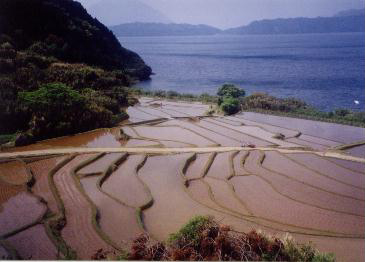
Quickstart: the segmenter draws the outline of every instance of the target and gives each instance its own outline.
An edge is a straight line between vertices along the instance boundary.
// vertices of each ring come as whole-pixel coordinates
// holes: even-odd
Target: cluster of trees
[[[72,133],[80,132],[100,127],[104,127],[111,126],[127,118],[127,114],[120,109],[120,101],[109,96],[104,95],[102,92],[87,88],[78,91],[62,83],[50,83],[42,85],[39,89],[33,91],[27,91],[19,92],[18,97],[19,102],[27,112],[29,112],[31,117],[28,131],[20,135],[17,140],[18,145],[25,144],[35,139],[43,139],[49,137],[49,133],[53,136],[61,136],[68,133],[72,130]]]
[[[113,126],[117,122],[128,117],[126,113],[121,109],[133,103],[130,97],[129,85],[133,82],[132,78],[121,70],[107,70],[82,64],[70,64],[52,57],[38,53],[32,48],[17,51],[12,44],[14,40],[8,36],[1,35],[0,40],[0,113],[0,135],[3,139],[2,143],[15,138],[7,134],[20,133],[16,139],[16,145],[23,145],[37,140],[85,131],[96,128]]]

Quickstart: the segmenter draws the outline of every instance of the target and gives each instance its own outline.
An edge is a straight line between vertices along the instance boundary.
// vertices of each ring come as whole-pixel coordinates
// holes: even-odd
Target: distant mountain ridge
[[[227,34],[290,34],[313,33],[325,33],[348,32],[365,32],[365,9],[353,9],[342,11],[331,17],[327,17],[307,18],[303,17],[293,18],[266,19],[253,22],[246,26],[242,26],[225,30],[220,29],[212,26],[202,24],[198,25],[169,23],[148,23],[144,22],[124,23],[108,27],[117,37],[130,36],[128,37],[139,36],[175,36],[204,35]]]
[[[113,26],[109,27],[117,37],[126,36],[177,36],[200,35],[212,35],[220,33],[222,30],[211,26],[205,25],[178,24],[170,23],[171,24],[155,23],[142,23],[139,22],[135,23],[130,23]]]
[[[365,32],[365,15],[347,15],[346,16],[346,10],[344,13],[340,13],[333,17],[302,18],[279,19],[254,21],[248,25],[229,29],[222,32],[225,34],[289,34],[312,33],[325,33],[348,32]],[[347,10],[348,14],[351,13]]]
[[[102,0],[88,7],[87,8],[89,14],[95,17],[105,25],[110,26],[126,23],[143,22],[172,23],[171,19],[167,17],[159,11],[145,4],[138,0]]]
[[[338,17],[353,16],[364,16],[365,14],[365,9],[348,9],[350,10],[345,10],[337,13],[337,14],[334,15],[334,17]]]

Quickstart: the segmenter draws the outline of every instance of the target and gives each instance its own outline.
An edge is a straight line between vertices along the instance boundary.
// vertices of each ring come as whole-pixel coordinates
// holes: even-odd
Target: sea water
[[[233,35],[161,37],[123,37],[119,39],[123,46],[138,53],[152,69],[155,74],[150,80],[139,83],[138,86],[153,90],[161,89],[196,94],[206,92],[214,95],[217,89],[224,83],[233,83],[245,89],[248,94],[255,92],[265,92],[276,97],[296,97],[319,109],[328,111],[338,108],[346,108],[356,110],[364,110],[365,94],[365,33],[336,33],[332,34],[265,35],[247,35],[241,36]],[[360,104],[354,103],[356,99]]]

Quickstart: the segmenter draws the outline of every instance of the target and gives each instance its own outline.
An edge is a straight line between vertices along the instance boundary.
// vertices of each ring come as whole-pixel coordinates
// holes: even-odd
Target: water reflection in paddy
[[[120,128],[116,127],[117,128],[105,129],[99,129],[83,133],[51,139],[41,141],[31,145],[26,146],[7,149],[6,151],[12,152],[15,151],[23,151],[38,150],[54,148],[65,147],[77,147],[100,148],[114,148],[123,146],[124,141],[120,140]]]

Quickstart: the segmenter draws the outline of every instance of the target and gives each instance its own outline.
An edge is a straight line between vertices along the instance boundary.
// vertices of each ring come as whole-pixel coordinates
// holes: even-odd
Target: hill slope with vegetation
[[[80,3],[70,0],[59,1],[55,0],[2,0],[0,3],[0,34],[4,34],[12,38],[17,49],[29,49],[44,52],[48,55],[67,62],[79,62],[102,67],[108,69],[122,69],[131,74],[135,75],[141,79],[145,79],[150,76],[151,70],[137,54],[122,47],[111,31],[110,31],[96,19],[92,18],[85,10]]]
[[[122,47],[111,31],[98,21],[89,15],[79,2],[68,0],[60,1],[54,0],[0,0],[0,115],[0,134],[12,134],[19,131],[17,144],[25,144],[40,139],[79,132],[101,127],[111,126],[117,122],[128,117],[121,107],[127,107],[133,100],[128,96],[129,91],[125,87],[137,80],[148,79],[151,74],[151,70],[137,54]]]

